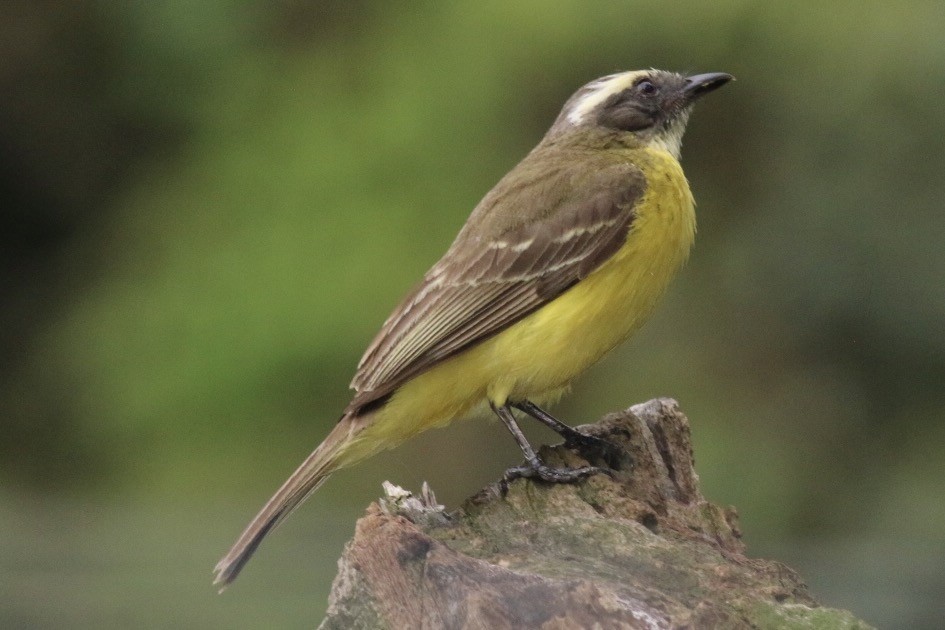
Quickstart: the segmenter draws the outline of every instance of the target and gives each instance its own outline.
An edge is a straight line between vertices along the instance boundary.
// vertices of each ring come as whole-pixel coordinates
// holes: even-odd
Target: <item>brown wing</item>
[[[507,177],[483,200],[449,250],[387,320],[361,360],[351,386],[358,391],[346,411],[353,413],[381,401],[406,381],[452,355],[503,330],[550,301],[598,267],[622,246],[634,217],[634,206],[645,190],[645,180],[637,168],[627,163],[609,164],[598,170],[576,172],[572,161],[555,169],[528,169],[527,160],[517,168],[516,177]],[[529,221],[527,208],[533,208]]]

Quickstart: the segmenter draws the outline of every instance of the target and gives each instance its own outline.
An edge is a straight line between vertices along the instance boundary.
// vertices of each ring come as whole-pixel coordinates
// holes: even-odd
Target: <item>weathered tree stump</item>
[[[582,432],[602,438],[617,447],[608,453],[580,454],[562,446],[541,448],[541,458],[550,465],[607,467],[613,476],[598,474],[574,484],[551,484],[521,479],[512,482],[504,494],[500,483],[488,486],[449,514],[425,490],[419,498],[388,484],[388,497],[369,507],[342,555],[322,629],[361,628],[650,628],[869,628],[848,612],[819,606],[796,573],[779,562],[746,558],[734,509],[712,505],[700,493],[693,460],[688,420],[672,399],[655,399],[581,428]]]

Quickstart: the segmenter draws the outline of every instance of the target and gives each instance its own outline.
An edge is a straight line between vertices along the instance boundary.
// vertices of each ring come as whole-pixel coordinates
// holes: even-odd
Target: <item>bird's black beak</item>
[[[704,95],[717,89],[730,81],[735,80],[732,75],[725,73],[707,73],[687,77],[683,92],[689,102],[692,102]]]

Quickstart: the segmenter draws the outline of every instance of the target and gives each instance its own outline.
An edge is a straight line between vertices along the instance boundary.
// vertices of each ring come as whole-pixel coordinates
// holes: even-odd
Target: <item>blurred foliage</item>
[[[945,461],[945,247],[945,151],[945,6],[941,2],[715,3],[538,2],[416,3],[317,2],[309,0],[122,3],[106,0],[61,3],[14,0],[0,7],[0,425],[0,472],[5,486],[38,498],[69,489],[80,496],[175,497],[184,502],[229,496],[206,559],[223,550],[249,513],[325,434],[348,399],[346,386],[361,351],[401,294],[438,258],[480,196],[537,141],[571,91],[598,75],[639,67],[732,72],[739,80],[702,103],[690,124],[683,160],[699,205],[700,232],[694,257],[653,321],[636,339],[593,370],[557,409],[576,423],[656,395],[674,395],[694,420],[699,468],[709,497],[739,506],[752,553],[777,550],[829,599],[887,627],[938,627],[930,594],[945,590],[945,564],[917,576],[883,556],[945,558],[945,490],[939,480]],[[518,457],[497,426],[467,423],[417,440],[329,485],[319,504],[360,511],[385,475],[406,485],[426,478],[453,504]],[[859,578],[829,573],[842,564]]]

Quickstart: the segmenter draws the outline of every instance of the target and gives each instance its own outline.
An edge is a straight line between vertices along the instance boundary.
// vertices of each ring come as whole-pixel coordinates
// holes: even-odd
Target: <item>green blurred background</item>
[[[583,378],[556,411],[574,424],[661,394],[676,397],[692,419],[698,467],[707,497],[739,508],[750,555],[776,558],[799,570],[819,598],[887,628],[939,628],[945,621],[945,285],[945,2],[554,2],[403,3],[285,0],[120,2],[9,0],[0,11],[0,627],[187,627],[202,628],[314,627],[320,618],[341,547],[384,478],[414,490],[426,479],[450,507],[521,459],[512,441],[496,423],[470,422],[433,432],[337,477],[265,544],[236,585],[219,597],[211,586],[211,568],[263,501],[326,433],[347,401],[347,384],[363,348],[404,291],[440,256],[477,200],[536,143],[572,90],[604,73],[645,67],[734,73],[739,80],[702,102],[690,124],[683,161],[699,204],[700,231],[694,255],[653,320],[636,338]]]

